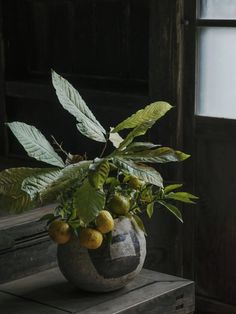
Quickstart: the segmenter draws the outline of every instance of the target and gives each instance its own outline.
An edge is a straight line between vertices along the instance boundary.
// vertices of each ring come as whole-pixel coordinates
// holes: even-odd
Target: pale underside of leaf
[[[31,198],[32,200],[37,198],[38,194],[39,195],[45,190],[55,181],[62,175],[62,171],[60,170],[51,170],[51,171],[47,173],[29,177],[24,180],[22,184],[22,190],[26,192]]]
[[[74,205],[77,210],[78,215],[82,221],[86,224],[87,224],[95,219],[101,210],[104,209],[105,203],[105,195],[103,191],[95,189],[96,188],[92,187],[87,179],[85,179],[81,187],[79,187],[76,191],[74,195]]]
[[[36,127],[20,122],[12,122],[7,124],[20,143],[24,148],[30,157],[32,157],[40,161],[59,167],[64,167],[64,163],[60,156],[56,153],[51,145],[40,131]]]
[[[148,105],[143,109],[139,110],[131,116],[127,118],[127,119],[123,121],[114,128],[112,132],[118,132],[121,130],[130,128],[134,128],[139,125],[152,120],[156,121],[162,117],[166,112],[172,108],[172,107],[169,103],[160,101],[159,102],[155,102],[149,105]]]
[[[123,138],[118,134],[120,133],[115,132],[117,133],[112,133],[112,130],[115,128],[111,127],[110,126],[110,130],[109,139],[112,143],[115,148],[118,148],[121,143],[123,140]]]
[[[106,140],[103,134],[93,122],[86,117],[84,117],[80,122],[76,124],[76,125],[78,129],[81,133],[82,134],[87,137],[99,142],[106,142]]]
[[[97,141],[104,142],[106,141],[104,135],[106,132],[105,130],[97,120],[82,98],[77,90],[65,79],[54,71],[52,71],[52,79],[53,85],[56,91],[59,101],[65,110],[66,110],[70,113],[76,118],[78,122],[77,126],[80,132],[84,135]]]
[[[113,157],[113,163],[124,172],[137,177],[142,180],[148,183],[155,185],[159,187],[163,187],[163,180],[159,172],[157,172],[154,168],[143,165],[137,164],[130,160],[122,159],[124,158]]]
[[[139,142],[137,141],[132,143],[125,149],[125,152],[135,152],[144,151],[144,150],[156,148],[157,147],[162,145],[156,144],[155,144],[148,142]]]
[[[75,182],[78,184],[84,179],[88,172],[89,166],[91,163],[91,161],[82,161],[78,163],[70,165],[61,170],[57,171],[52,171],[44,175],[34,176],[28,178],[24,181],[22,185],[22,189],[28,193],[32,199],[40,199],[41,203],[44,204],[50,202],[56,201],[58,196],[67,189],[71,187]]]

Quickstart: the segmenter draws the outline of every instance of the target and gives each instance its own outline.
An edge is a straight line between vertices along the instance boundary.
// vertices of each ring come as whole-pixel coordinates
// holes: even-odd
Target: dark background
[[[146,267],[156,270],[190,278],[196,280],[197,304],[199,311],[214,313],[236,313],[235,265],[236,261],[235,202],[234,198],[235,148],[235,121],[229,120],[194,117],[195,43],[195,0],[190,0],[49,0],[1,0],[0,59],[0,169],[15,166],[38,165],[25,156],[25,152],[5,127],[3,123],[7,121],[21,121],[37,126],[48,139],[52,133],[59,142],[63,141],[65,149],[73,153],[87,153],[91,159],[99,153],[103,147],[78,134],[74,118],[62,108],[57,99],[51,83],[50,72],[52,68],[69,80],[78,90],[98,119],[105,128],[115,125],[124,118],[153,101],[160,100],[168,101],[176,107],[146,136],[149,140],[176,148],[192,154],[192,158],[181,165],[169,165],[161,168],[161,172],[167,181],[184,181],[188,190],[199,195],[200,199],[198,207],[183,207],[184,225],[180,225],[169,213],[160,209],[156,210],[152,221],[146,223],[148,231],[148,252]]]

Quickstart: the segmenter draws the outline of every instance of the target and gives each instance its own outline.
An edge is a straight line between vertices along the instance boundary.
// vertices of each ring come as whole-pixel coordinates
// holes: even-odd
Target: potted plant
[[[197,197],[187,192],[178,191],[182,184],[164,186],[161,174],[149,164],[177,162],[187,159],[189,155],[168,147],[163,147],[149,142],[137,141],[136,138],[145,134],[172,106],[166,102],[155,102],[138,111],[108,131],[104,129],[87,106],[76,89],[64,78],[52,70],[52,82],[61,105],[75,117],[77,121],[76,127],[82,134],[91,139],[103,143],[104,147],[101,155],[96,157],[92,160],[88,160],[86,156],[74,155],[65,151],[62,146],[53,138],[54,142],[65,156],[64,161],[40,131],[33,126],[20,122],[6,123],[29,155],[40,161],[50,164],[50,168],[32,168],[26,167],[6,169],[0,173],[0,207],[18,213],[47,203],[57,203],[53,212],[41,218],[47,220],[47,226],[50,237],[58,244],[58,264],[65,277],[79,287],[86,290],[99,291],[108,291],[117,289],[123,286],[133,278],[142,268],[146,253],[145,230],[141,215],[147,214],[151,219],[156,203],[164,207],[173,214],[182,222],[181,213],[174,202],[194,203]],[[105,156],[108,141],[113,144],[114,150]],[[118,132],[126,131],[126,135],[123,139]]]

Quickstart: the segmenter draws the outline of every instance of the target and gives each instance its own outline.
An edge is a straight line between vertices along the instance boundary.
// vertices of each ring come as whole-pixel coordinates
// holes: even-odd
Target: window
[[[196,98],[196,107],[195,111],[196,115],[205,116],[236,119],[236,0],[198,0],[197,19],[197,67],[196,71],[197,75]]]

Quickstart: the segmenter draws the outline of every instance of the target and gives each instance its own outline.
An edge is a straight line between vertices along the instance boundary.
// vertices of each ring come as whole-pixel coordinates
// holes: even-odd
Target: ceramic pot
[[[90,250],[80,247],[79,239],[75,237],[65,244],[58,246],[58,263],[61,271],[67,280],[79,288],[87,291],[106,292],[116,290],[123,287],[129,282],[141,271],[146,255],[146,242],[144,234],[141,230],[135,227],[128,218],[123,217],[115,219],[115,226],[112,235],[112,240],[109,244],[108,241],[104,241],[101,247],[94,250]]]

